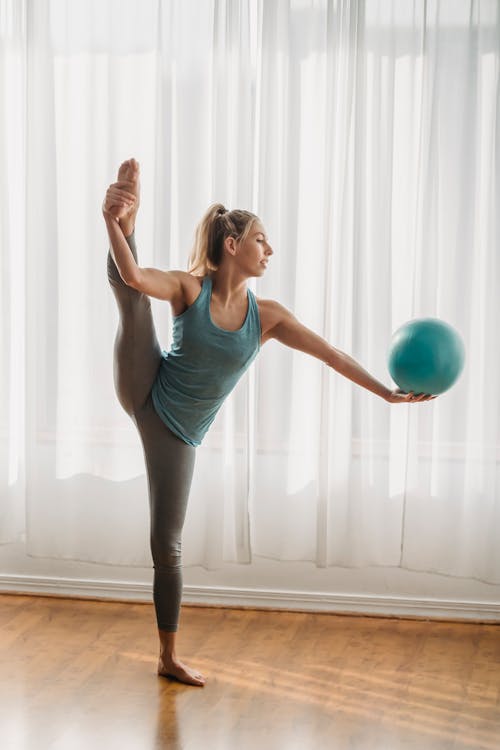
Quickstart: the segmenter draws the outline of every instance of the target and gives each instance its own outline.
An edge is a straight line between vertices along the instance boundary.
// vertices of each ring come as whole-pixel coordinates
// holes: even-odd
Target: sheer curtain
[[[100,212],[101,200],[121,161],[133,155],[142,165],[142,199],[135,233],[141,265],[185,269],[196,223],[212,200],[258,213],[276,250],[265,277],[250,284],[259,296],[280,300],[302,321],[390,386],[386,353],[392,332],[409,318],[439,316],[459,330],[467,348],[466,368],[456,386],[433,402],[409,406],[391,405],[304,354],[269,341],[222,409],[199,451],[183,538],[183,563],[213,569],[227,562],[251,563],[253,556],[314,562],[318,566],[391,566],[500,583],[498,462],[500,398],[494,386],[500,365],[496,334],[499,328],[499,7],[495,0],[206,0],[109,0],[0,0],[1,60],[1,262],[0,543],[24,537],[28,555],[130,565],[150,565],[147,488],[142,451],[135,427],[119,406],[112,386],[112,351],[118,316],[106,277],[107,236]],[[168,304],[152,301],[161,346],[169,349],[171,318]]]

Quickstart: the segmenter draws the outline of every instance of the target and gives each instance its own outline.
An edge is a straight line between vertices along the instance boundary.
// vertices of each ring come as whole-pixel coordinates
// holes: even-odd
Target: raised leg
[[[149,297],[126,284],[120,275],[110,251],[108,251],[107,262],[108,279],[117,302],[120,318],[114,346],[113,375],[117,397],[125,411],[135,420],[136,413],[144,406],[153,385],[161,360],[161,348],[157,339]],[[126,238],[137,263],[137,251],[135,243],[135,232]]]

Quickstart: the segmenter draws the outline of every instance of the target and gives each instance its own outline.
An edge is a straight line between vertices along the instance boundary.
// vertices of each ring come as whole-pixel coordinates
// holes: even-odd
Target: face
[[[237,245],[233,256],[241,269],[246,275],[259,277],[263,275],[266,269],[270,257],[273,253],[273,250],[269,243],[265,229],[260,221],[254,221],[251,228],[250,233],[246,239],[241,245]]]

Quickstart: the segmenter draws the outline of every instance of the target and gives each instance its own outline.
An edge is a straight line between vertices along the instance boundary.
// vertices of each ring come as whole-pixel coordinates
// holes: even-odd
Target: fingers
[[[118,198],[127,199],[132,202],[135,202],[136,196],[132,193],[120,187],[116,187],[116,183],[109,187],[107,193],[114,196]]]
[[[114,216],[120,218],[125,215],[129,212],[129,208],[123,205],[119,205],[115,203],[105,203],[104,208],[110,213]]]
[[[108,208],[104,206],[104,209],[105,213],[111,216],[116,219],[120,219],[126,213],[124,208],[122,207],[112,206]]]
[[[123,215],[130,213],[131,209],[128,205],[116,202],[117,201],[104,201],[104,208],[109,211],[113,211],[113,213]]]
[[[109,188],[106,194],[105,203],[108,207],[113,205],[120,206],[128,208],[132,208],[136,204],[136,200],[134,196],[124,191],[113,188]]]
[[[416,395],[414,391],[406,392],[401,389],[398,389],[393,392],[393,401],[396,402],[396,401],[404,403],[414,403],[424,401],[428,401],[437,398],[436,395],[420,393]]]
[[[413,403],[422,401],[426,401],[435,399],[437,396],[430,394],[419,394],[415,395],[413,391],[408,393],[408,397],[407,400],[413,402]]]

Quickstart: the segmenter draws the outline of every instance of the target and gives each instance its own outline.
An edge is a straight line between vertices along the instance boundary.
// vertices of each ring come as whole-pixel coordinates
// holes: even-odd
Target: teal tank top
[[[260,317],[257,302],[252,291],[247,289],[248,309],[242,328],[232,331],[222,329],[212,321],[210,313],[210,302],[212,290],[212,279],[205,275],[200,293],[194,302],[183,313],[173,318],[173,342],[169,352],[163,351],[160,365],[151,393],[155,411],[171,431],[191,446],[199,445],[225,399],[256,356],[260,349],[261,335]]]

